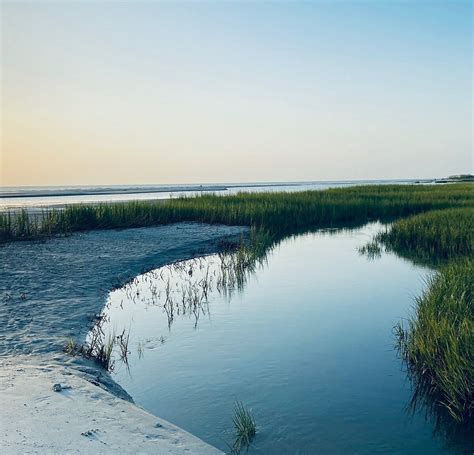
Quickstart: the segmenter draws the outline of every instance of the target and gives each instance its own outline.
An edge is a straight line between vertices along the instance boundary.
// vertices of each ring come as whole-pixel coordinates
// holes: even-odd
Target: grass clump
[[[402,255],[411,257],[419,262],[427,262],[427,263],[450,260],[458,257],[474,255],[474,208],[456,208],[452,209],[438,210],[420,214],[396,221],[387,232],[381,233],[376,240],[388,249]]]
[[[442,268],[432,277],[428,279],[427,287],[423,294],[416,299],[415,315],[408,321],[408,327],[404,328],[401,324],[396,326],[396,334],[400,351],[406,364],[411,378],[415,385],[415,399],[435,398],[435,405],[444,407],[456,421],[466,421],[474,417],[474,318],[473,293],[474,261],[470,258],[464,258],[453,262]]]
[[[244,406],[241,402],[237,401],[234,406],[233,421],[235,432],[235,439],[232,448],[232,453],[239,453],[244,448],[249,446],[256,434],[256,424],[252,413],[247,409]]]
[[[114,351],[119,350],[119,358],[128,368],[128,356],[129,352],[128,348],[129,338],[129,334],[122,332],[119,336],[112,333],[106,336],[102,330],[103,320],[99,320],[91,331],[87,340],[82,345],[78,344],[70,337],[64,347],[64,352],[72,356],[81,356],[94,361],[107,371],[111,372],[115,369]]]
[[[112,357],[116,341],[115,337],[111,336],[104,340],[95,344],[93,343],[87,342],[81,345],[77,344],[71,339],[68,340],[64,348],[64,352],[72,356],[81,356],[94,361],[107,371],[112,372],[114,369],[115,363]]]

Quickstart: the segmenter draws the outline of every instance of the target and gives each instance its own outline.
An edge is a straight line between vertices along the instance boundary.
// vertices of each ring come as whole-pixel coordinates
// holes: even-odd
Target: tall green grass
[[[415,402],[433,403],[435,407],[444,409],[457,421],[469,422],[474,415],[474,307],[473,302],[474,264],[474,208],[460,208],[431,211],[396,221],[387,232],[378,235],[372,245],[372,249],[379,245],[417,263],[439,266],[437,273],[428,280],[426,288],[422,295],[416,299],[414,312],[406,328],[398,323],[395,329],[398,345],[415,387]]]
[[[472,301],[474,288],[474,261],[470,258],[463,258],[455,261],[441,268],[436,275],[428,279],[427,287],[423,294],[416,299],[415,313],[408,323],[408,327],[396,326],[396,332],[400,349],[416,389],[415,397],[434,398],[436,404],[443,406],[456,421],[466,421],[474,417],[474,306]]]
[[[472,256],[474,252],[474,208],[458,208],[454,209],[437,210],[413,216],[396,221],[388,231],[378,235],[377,241],[388,249],[405,256],[410,257],[420,262],[433,262],[444,261],[463,256]]]
[[[231,453],[239,454],[243,448],[248,447],[251,443],[256,434],[256,424],[252,413],[247,409],[244,406],[241,402],[237,401],[234,406],[233,422],[235,430],[235,439],[231,449]]]
[[[229,197],[209,194],[196,197],[186,197],[162,201],[137,201],[122,203],[108,203],[93,205],[72,205],[60,210],[45,210],[40,215],[26,212],[0,214],[0,242],[35,238],[86,230],[142,227],[188,221],[233,225],[245,225],[263,229],[275,235],[286,235],[324,226],[347,225],[375,220],[390,220],[430,210],[454,207],[474,207],[474,196],[472,184],[451,184],[442,186],[404,185],[376,185],[290,193],[240,193]]]

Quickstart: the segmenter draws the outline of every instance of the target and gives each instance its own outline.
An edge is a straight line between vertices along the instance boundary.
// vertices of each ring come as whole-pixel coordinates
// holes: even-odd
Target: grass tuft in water
[[[83,344],[78,344],[70,337],[64,347],[64,352],[72,356],[78,355],[94,361],[107,371],[112,372],[115,367],[114,352],[118,350],[118,357],[128,369],[128,356],[130,352],[128,348],[129,340],[129,333],[122,332],[118,337],[114,332],[105,336],[102,329],[103,319],[99,319],[92,329],[88,338]]]
[[[256,424],[252,413],[247,409],[244,406],[240,401],[236,401],[234,406],[233,421],[235,432],[235,439],[232,448],[232,453],[239,453],[244,448],[248,447],[251,443],[256,434]]]
[[[64,352],[70,355],[74,355],[77,353],[78,349],[77,345],[73,339],[74,338],[69,338],[67,341],[65,346],[64,347]]]

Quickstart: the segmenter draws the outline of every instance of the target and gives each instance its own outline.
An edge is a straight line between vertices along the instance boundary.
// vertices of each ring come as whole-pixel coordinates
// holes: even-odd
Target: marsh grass
[[[417,262],[429,264],[448,261],[460,257],[474,255],[474,208],[455,208],[453,209],[437,210],[413,216],[396,221],[387,231],[380,234],[376,237],[375,244],[385,247],[388,251],[393,251],[400,255],[410,258]]]
[[[465,258],[453,262],[442,268],[433,276],[428,278],[426,288],[422,295],[416,299],[415,311],[413,317],[409,319],[407,327],[398,324],[395,329],[398,349],[407,367],[409,375],[415,386],[414,402],[425,402],[427,397],[434,398],[436,405],[444,407],[457,422],[466,421],[474,417],[474,318],[473,293],[474,261],[470,258]]]
[[[246,409],[240,401],[235,402],[232,420],[233,422],[235,433],[235,438],[231,449],[232,453],[240,453],[243,448],[247,448],[251,443],[256,434],[257,429],[254,418],[250,410]]]
[[[69,338],[66,343],[64,347],[64,352],[70,355],[75,355],[75,354],[77,351],[77,345],[73,338]]]
[[[193,197],[183,197],[162,201],[134,201],[122,203],[106,203],[91,205],[81,204],[68,206],[63,209],[44,210],[41,214],[30,214],[25,210],[18,212],[5,212],[0,214],[0,241],[24,240],[93,229],[109,229],[153,226],[178,222],[202,222],[214,224],[243,225],[265,230],[275,236],[287,235],[322,227],[339,226],[376,220],[386,221],[434,209],[474,206],[474,195],[472,183],[427,186],[423,185],[372,185],[314,191],[267,193],[240,193],[228,196],[209,194]]]
[[[396,346],[404,361],[414,388],[414,392],[411,407],[415,408],[422,404],[434,412],[445,410],[456,422],[472,421],[474,410],[474,309],[472,301],[474,276],[474,263],[472,259],[474,252],[474,208],[466,207],[426,212],[395,221],[385,232],[379,234],[359,251],[371,257],[377,249],[393,252],[418,264],[434,266],[440,270],[428,278],[422,295],[416,298],[414,312],[407,324],[398,323],[394,329]]]
[[[105,319],[99,319],[92,329],[87,340],[82,344],[78,344],[70,337],[64,346],[64,352],[72,356],[81,356],[94,361],[107,371],[112,372],[115,367],[114,351],[118,351],[118,357],[125,365],[128,369],[128,358],[129,352],[128,348],[129,340],[129,334],[124,331],[119,335],[112,333],[105,335],[102,326]]]
[[[115,336],[111,335],[108,335],[102,344],[97,345],[97,349],[93,350],[90,354],[89,357],[97,361],[104,369],[108,371],[112,371],[114,367],[114,364],[112,359],[112,355],[115,343]]]
[[[224,290],[241,289],[249,273],[275,244],[284,237],[325,227],[351,226],[372,221],[393,222],[390,228],[366,248],[366,253],[375,257],[383,248],[422,263],[448,263],[428,284],[426,292],[416,301],[415,312],[407,327],[397,326],[396,335],[399,349],[415,387],[415,396],[428,397],[457,421],[471,419],[473,414],[473,356],[472,261],[461,258],[473,255],[474,186],[468,183],[430,186],[405,185],[362,186],[327,190],[290,193],[242,193],[231,196],[206,195],[167,200],[68,206],[63,210],[45,210],[38,216],[25,212],[0,214],[0,242],[64,235],[78,231],[152,226],[180,222],[196,222],[251,226],[251,241],[229,247],[235,254],[221,257],[222,270],[216,286]],[[127,342],[121,337],[106,338],[102,336],[79,347],[67,343],[66,349],[96,360],[109,371],[115,366],[112,357],[115,344]],[[182,295],[182,311],[192,311],[197,320],[204,308],[209,286],[188,288]],[[251,439],[246,428],[256,427],[241,404],[236,407],[234,424],[243,430],[235,447],[242,446]],[[171,322],[179,306],[172,301],[170,289],[164,307]]]

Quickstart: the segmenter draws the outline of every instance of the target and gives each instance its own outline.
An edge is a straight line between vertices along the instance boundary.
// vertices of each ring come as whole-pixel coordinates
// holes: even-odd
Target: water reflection
[[[461,422],[453,416],[443,404],[443,398],[427,377],[423,376],[411,365],[404,354],[403,343],[406,334],[402,323],[398,322],[393,328],[394,342],[394,348],[411,385],[412,395],[406,406],[407,415],[412,416],[419,414],[423,414],[426,420],[433,424],[433,435],[441,440],[446,447],[464,453],[474,454],[474,444],[473,440],[474,428],[474,421],[470,419]],[[414,265],[428,266],[433,269],[446,262],[435,258],[423,257],[416,252],[412,253],[408,251],[398,251],[381,243],[377,235],[369,242],[358,249],[359,253],[372,261],[378,260],[384,255],[391,253],[403,258]]]
[[[170,329],[176,317],[187,317],[193,319],[195,328],[201,317],[210,317],[210,309],[208,304],[210,295],[217,293],[230,302],[235,292],[242,292],[249,276],[255,273],[258,267],[263,267],[266,261],[262,260],[243,267],[238,251],[232,252],[228,251],[217,254],[184,261],[176,262],[136,277],[114,293],[114,299],[109,298],[103,314],[106,319],[111,306],[115,300],[120,299],[120,308],[124,309],[124,304],[141,305],[145,307],[153,306],[161,308],[168,322],[168,327]],[[161,343],[165,339],[161,337]]]
[[[112,292],[103,315],[105,336],[126,331],[130,334],[129,353],[130,372],[117,368],[115,377],[139,404],[225,450],[233,402],[240,398],[251,405],[260,429],[252,453],[354,453],[424,453],[468,452],[472,439],[462,430],[455,428],[419,397],[423,396],[413,386],[414,396],[406,387],[406,372],[399,372],[400,361],[392,348],[394,339],[390,331],[394,324],[410,310],[412,299],[421,289],[421,278],[428,270],[413,266],[389,253],[382,253],[378,261],[368,261],[357,252],[382,226],[374,224],[356,230],[331,230],[284,240],[263,260],[246,269],[234,251],[176,263],[140,275],[123,287]],[[441,443],[434,443],[433,430]]]
[[[474,424],[471,419],[461,423],[455,420],[445,407],[440,405],[439,402],[433,394],[429,384],[420,381],[418,375],[410,370],[405,363],[405,371],[406,371],[413,390],[412,396],[405,410],[409,416],[413,416],[417,414],[423,414],[425,419],[433,425],[433,436],[440,440],[447,449],[456,452],[472,455],[474,452]]]

